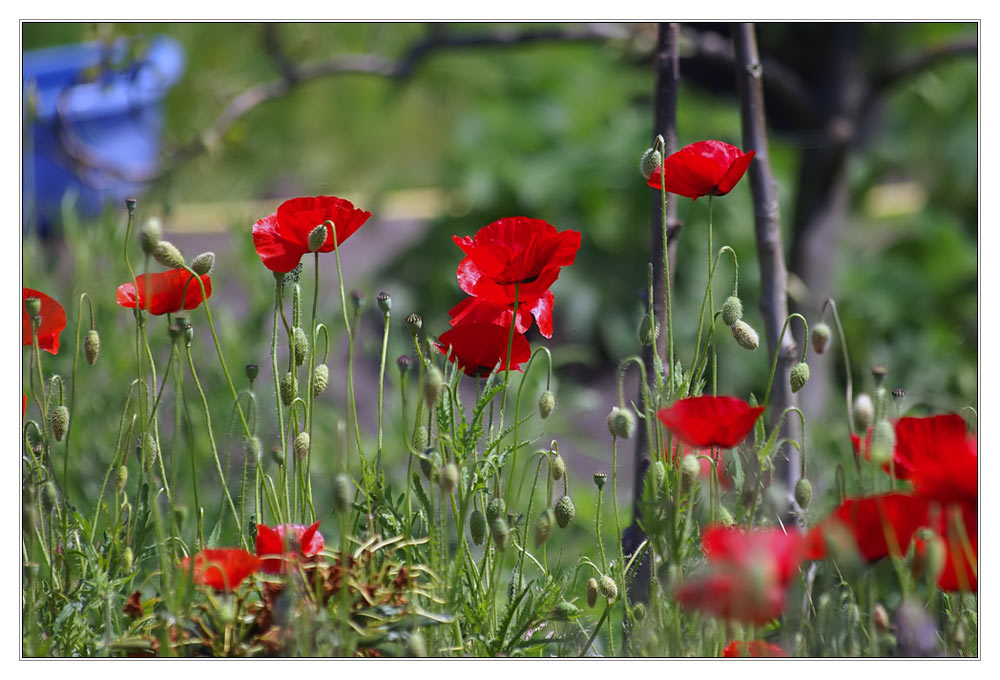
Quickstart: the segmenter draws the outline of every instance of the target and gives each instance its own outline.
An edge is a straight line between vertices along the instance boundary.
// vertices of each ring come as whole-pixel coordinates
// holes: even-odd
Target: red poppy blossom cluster
[[[909,479],[913,491],[889,493],[863,498],[848,499],[809,534],[807,558],[822,559],[828,554],[831,545],[838,551],[846,541],[869,563],[891,555],[903,556],[922,527],[930,528],[942,542],[946,559],[936,584],[943,590],[977,590],[978,523],[977,518],[978,486],[978,460],[976,439],[967,433],[964,420],[955,414],[921,418],[902,418],[895,425],[894,468],[898,477]],[[926,540],[917,538],[915,547],[919,555],[926,549]]]
[[[663,162],[650,176],[648,186],[697,200],[701,196],[722,196],[730,192],[744,175],[755,155],[755,150],[744,153],[735,146],[721,141],[711,140],[693,143],[670,155]]]
[[[458,284],[469,297],[450,310],[452,329],[442,334],[435,346],[459,365],[467,375],[481,377],[487,375],[498,365],[500,370],[517,369],[531,357],[530,345],[524,335],[534,319],[543,336],[551,338],[554,297],[549,288],[558,278],[561,268],[572,264],[580,245],[580,233],[573,230],[559,231],[545,221],[523,217],[511,217],[498,220],[482,228],[473,236],[452,238],[465,255],[457,270]],[[511,340],[511,324],[515,331]]]
[[[307,527],[291,524],[272,527],[257,524],[256,555],[241,549],[227,548],[203,550],[192,557],[184,557],[178,566],[182,571],[191,573],[194,583],[207,586],[219,591],[232,592],[249,576],[259,571],[275,574],[282,573],[292,562],[319,554],[325,546],[324,538],[318,531],[319,521]]]
[[[259,220],[253,225],[252,234],[255,249],[266,267],[273,272],[284,273],[291,271],[299,264],[302,256],[312,251],[309,246],[309,236],[316,228],[330,221],[335,229],[328,228],[326,238],[316,251],[325,253],[332,252],[341,245],[371,217],[371,212],[358,209],[348,200],[332,196],[293,198],[282,203],[275,212]]]
[[[22,345],[31,345],[33,336],[32,323],[24,303],[30,298],[38,299],[40,303],[40,313],[41,321],[37,334],[39,348],[52,354],[57,354],[59,350],[59,336],[66,326],[66,316],[65,311],[59,303],[48,295],[36,290],[22,287]]]
[[[747,531],[733,527],[714,526],[707,529],[701,538],[707,566],[703,573],[683,583],[675,592],[675,598],[685,608],[698,610],[715,617],[759,624],[765,623],[780,616],[784,610],[787,590],[803,556],[804,536],[795,531],[786,532],[780,529]]]
[[[199,277],[204,287],[204,297],[202,293],[202,287],[192,274],[183,268],[179,268],[158,273],[140,274],[134,283],[130,281],[119,286],[116,295],[116,301],[119,306],[133,309],[137,307],[153,315],[160,315],[195,309],[206,299],[212,296],[212,283],[209,274],[204,274]]]

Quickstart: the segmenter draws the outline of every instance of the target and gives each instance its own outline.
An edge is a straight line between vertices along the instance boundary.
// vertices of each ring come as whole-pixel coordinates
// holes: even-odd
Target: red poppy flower
[[[684,443],[697,448],[706,448],[716,446],[724,448],[733,448],[745,439],[765,407],[752,407],[747,403],[737,398],[725,396],[702,396],[678,400],[670,408],[662,409],[658,412],[658,417],[670,431]]]
[[[754,640],[748,643],[734,640],[727,645],[720,656],[728,658],[755,657],[769,658],[788,657],[788,654],[779,646],[760,640]]]
[[[976,439],[967,434],[965,422],[957,413],[923,418],[901,418],[896,425],[896,463],[908,468],[915,494],[944,503],[957,502],[976,502],[978,495],[978,460]]]
[[[891,549],[898,550],[898,555],[905,555],[915,531],[928,523],[927,505],[924,500],[902,493],[890,493],[871,497],[848,499],[825,520],[810,531],[807,541],[807,559],[823,559],[827,554],[828,540],[837,543],[849,536],[861,557],[870,563],[891,555]]]
[[[60,333],[66,328],[66,315],[62,306],[52,298],[36,289],[22,288],[23,295],[22,308],[22,339],[23,345],[32,345],[32,324],[27,311],[24,307],[23,301],[33,297],[40,301],[40,309],[41,323],[37,332],[39,348],[53,354],[57,354],[59,349],[59,341]]]
[[[572,230],[559,231],[545,221],[523,217],[502,218],[482,228],[473,236],[461,237],[453,236],[454,242],[467,254],[460,264],[457,273],[459,284],[464,292],[502,306],[511,306],[515,299],[515,287],[519,302],[532,303],[542,297],[559,275],[561,267],[573,264],[581,239],[580,232]]]
[[[977,592],[978,533],[977,528],[977,508],[969,503],[953,504],[948,511],[943,512],[937,507],[931,526],[943,541],[945,555],[944,566],[937,582],[938,587],[948,592],[964,590]],[[946,513],[960,514],[962,528],[968,538],[969,555],[958,527]],[[914,539],[914,549],[922,558],[927,550],[927,542],[917,534]]]
[[[457,362],[467,375],[475,377],[487,377],[500,362],[499,370],[504,371],[507,367],[507,349],[510,338],[510,328],[488,323],[471,323],[457,326],[441,335],[434,346],[446,356],[451,349],[451,361]],[[531,345],[522,334],[514,332],[511,347],[510,369],[521,371],[520,365],[531,359]]]
[[[328,230],[327,238],[318,250],[322,252],[331,252],[341,245],[371,217],[371,213],[355,208],[351,202],[341,198],[328,196],[294,198],[282,203],[274,213],[257,221],[253,226],[252,235],[256,251],[269,270],[282,273],[290,271],[298,265],[302,256],[310,252],[308,245],[309,234],[317,227],[329,220],[335,225],[335,232]]]
[[[261,565],[261,559],[241,549],[206,549],[194,556],[193,573],[194,583],[211,587],[218,591],[232,591],[249,575],[257,571]],[[191,570],[191,557],[185,557],[180,562],[179,568],[185,572]]]
[[[143,274],[136,277],[139,291],[138,302],[139,308],[147,311],[153,315],[159,315],[197,308],[203,301],[201,287],[192,275],[184,269],[173,269],[161,273]],[[136,308],[136,285],[131,282],[127,282],[117,287],[116,304],[126,308]],[[210,275],[204,274],[199,277],[204,285],[206,298],[211,297],[212,291]]]
[[[492,323],[509,329],[513,315],[512,304],[506,306],[498,305],[484,298],[468,297],[450,310],[451,323],[453,327],[470,323]],[[554,297],[551,291],[545,291],[538,300],[519,303],[516,324],[516,332],[524,334],[531,326],[533,316],[537,322],[540,333],[547,338],[551,338],[553,329],[552,320],[552,311]]]
[[[262,570],[268,573],[282,573],[287,561],[317,555],[325,546],[324,537],[318,531],[320,521],[308,526],[292,524],[280,525],[273,527],[257,524],[256,551],[258,557],[281,555],[285,559],[272,557],[262,560]]]
[[[737,528],[711,527],[702,536],[703,550],[708,562],[706,571],[681,585],[674,594],[677,601],[686,608],[699,610],[713,616],[761,624],[780,616],[784,609],[787,589],[802,557],[803,536],[797,532],[786,533],[779,529],[761,530],[747,532]]]
[[[719,141],[712,140],[693,143],[666,158],[660,168],[653,172],[648,181],[650,187],[661,189],[661,175],[667,192],[691,198],[695,200],[701,196],[710,195],[721,196],[729,193],[744,175],[755,155],[755,150],[744,153],[735,146]]]

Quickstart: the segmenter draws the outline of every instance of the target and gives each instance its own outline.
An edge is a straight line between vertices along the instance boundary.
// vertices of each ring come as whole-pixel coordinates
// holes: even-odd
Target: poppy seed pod
[[[902,403],[905,398],[906,394],[905,389],[898,387],[893,389],[891,393],[894,401],[897,407],[901,406]]]
[[[608,575],[603,575],[598,583],[600,592],[610,601],[616,600],[618,593],[618,588],[613,579]]]
[[[200,276],[200,275],[209,274],[214,267],[215,259],[215,253],[209,251],[199,255],[193,260],[190,269]]]
[[[742,302],[737,296],[729,296],[722,305],[722,319],[727,326],[732,326],[738,321],[742,320],[744,311]]]
[[[308,432],[302,431],[296,435],[293,441],[293,452],[297,460],[304,460],[309,451],[310,445],[310,436]]]
[[[181,269],[185,267],[185,262],[183,256],[178,248],[168,241],[163,240],[158,242],[152,251],[151,256],[161,265],[169,269]]]
[[[329,367],[325,364],[319,364],[314,367],[313,376],[313,386],[312,393],[314,398],[322,394],[325,390],[328,384],[329,376]]]
[[[880,387],[887,373],[887,368],[884,364],[879,364],[872,367],[871,372],[875,383],[877,387]]]
[[[651,345],[655,342],[659,335],[659,325],[650,319],[649,315],[644,314],[640,320],[637,331],[637,336],[641,345]]]
[[[561,497],[554,507],[555,518],[557,523],[560,528],[566,528],[575,517],[576,513],[575,505],[570,497],[567,495]]]
[[[589,606],[592,608],[596,605],[597,599],[599,592],[599,585],[596,578],[590,577],[586,583],[586,598]]]
[[[126,197],[124,201],[128,214],[130,217],[134,214],[136,207],[137,202],[136,198],[132,197]]]
[[[874,418],[874,405],[870,396],[865,393],[859,393],[855,399],[852,410],[855,428],[863,434],[871,426]]]
[[[558,481],[563,477],[566,471],[566,466],[564,461],[560,454],[556,453],[550,460],[550,466],[549,468],[552,479]]]
[[[401,377],[405,376],[408,372],[414,363],[412,358],[408,355],[400,355],[397,359],[396,363]]]
[[[602,490],[605,485],[607,477],[607,473],[594,473],[593,478],[594,482],[598,489],[598,490]]]
[[[162,230],[159,220],[155,218],[150,218],[143,226],[139,233],[140,248],[145,255],[153,255],[154,251],[162,238]]]
[[[325,223],[317,226],[310,231],[307,240],[307,245],[309,252],[317,252],[325,243],[329,235],[329,231]]]
[[[304,330],[300,327],[293,328],[295,364],[301,366],[304,362],[309,350],[309,342]]]
[[[53,411],[51,415],[51,428],[56,441],[62,441],[69,426],[70,415],[67,407],[63,405],[58,405]]]
[[[627,408],[620,408],[616,406],[612,408],[607,420],[608,427],[612,436],[624,439],[629,439],[634,434],[636,423],[634,414]]]
[[[475,509],[470,516],[470,531],[472,539],[475,545],[481,545],[485,539],[487,524],[486,518],[482,511]]]
[[[429,406],[433,406],[440,397],[444,389],[444,384],[443,377],[440,371],[437,367],[432,365],[427,370],[424,377],[423,392],[424,399]]]
[[[449,462],[442,467],[439,483],[442,493],[449,496],[454,490],[458,483],[460,475],[460,471],[455,463]]]
[[[824,354],[829,345],[832,335],[830,327],[825,322],[818,322],[812,329],[811,334],[814,352],[818,354]]]
[[[24,308],[29,317],[33,318],[39,316],[41,311],[41,299],[34,297],[29,297],[24,300]]]
[[[687,454],[682,458],[681,465],[681,486],[682,492],[688,492],[692,489],[700,474],[701,470],[701,464],[696,455],[691,454]]]
[[[391,309],[391,297],[387,292],[383,291],[378,293],[376,300],[378,307],[383,314],[388,315]]]
[[[892,457],[892,452],[895,445],[895,432],[891,423],[887,420],[882,419],[875,426],[873,431],[870,449],[870,456],[872,461],[880,465],[887,464]]]
[[[252,461],[259,466],[261,460],[262,446],[259,437],[254,435],[244,440],[243,447],[243,451],[245,458]]]
[[[353,483],[350,477],[344,473],[339,473],[334,477],[333,484],[333,495],[334,507],[337,512],[343,512],[350,507],[353,487]]]
[[[296,376],[290,372],[286,372],[283,376],[280,383],[280,395],[282,402],[285,406],[289,406],[296,397],[298,390],[298,382]]]
[[[652,148],[648,148],[642,155],[639,165],[640,172],[647,181],[652,175],[662,164],[662,155],[659,150]]]
[[[546,419],[554,411],[556,404],[555,396],[551,391],[547,390],[540,395],[538,406],[539,414],[542,419]]]
[[[124,465],[120,465],[116,471],[115,484],[116,493],[121,494],[124,490],[127,484],[128,478],[128,468]]]
[[[90,365],[94,365],[96,362],[100,352],[100,337],[96,329],[92,329],[87,332],[84,345],[86,361]]]
[[[790,370],[789,380],[792,392],[795,393],[801,390],[809,380],[810,374],[810,370],[808,364],[804,362],[799,362]]]
[[[412,313],[406,317],[405,322],[410,333],[415,337],[420,331],[422,327],[422,319],[420,315],[415,313]]]
[[[428,428],[422,425],[417,427],[414,433],[412,441],[413,448],[419,451],[423,451],[428,447],[429,441]]]
[[[731,331],[734,338],[739,345],[745,349],[750,350],[756,350],[759,345],[759,337],[756,331],[748,324],[742,320],[738,320],[731,326]]]
[[[501,517],[496,517],[490,524],[490,530],[491,536],[496,546],[500,551],[504,550],[507,544],[509,536],[509,530],[506,521]]]
[[[799,479],[794,488],[794,497],[797,504],[803,509],[807,508],[811,500],[813,493],[813,489],[811,483],[807,478],[804,477]]]
[[[256,364],[246,364],[245,367],[245,375],[249,382],[252,383],[256,380],[259,374],[259,366]]]
[[[488,522],[492,524],[498,517],[503,517],[505,509],[503,498],[498,497],[491,500],[487,507],[486,516]]]
[[[536,546],[541,547],[548,539],[556,522],[554,511],[550,508],[545,508],[540,514],[535,524],[534,531],[534,538]]]

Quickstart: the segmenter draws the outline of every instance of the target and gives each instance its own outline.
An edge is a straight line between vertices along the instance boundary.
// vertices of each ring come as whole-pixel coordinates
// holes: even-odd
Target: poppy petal
[[[442,334],[434,345],[442,354],[448,355],[450,350],[452,361],[457,363],[467,375],[475,377],[484,377],[490,374],[499,362],[499,370],[504,371],[507,366],[507,346],[511,342],[511,354],[510,369],[521,371],[520,365],[531,359],[531,350],[530,345],[524,335],[515,332],[511,339],[510,328],[488,323],[469,323],[457,326]]]
[[[698,448],[717,446],[724,448],[733,448],[743,441],[753,428],[754,424],[764,410],[764,407],[752,407],[747,403],[737,398],[725,396],[702,396],[678,400],[671,407],[659,410],[658,416],[667,428],[685,444]]]
[[[197,282],[193,276],[184,269],[173,269],[165,272],[139,275],[134,282],[127,282],[118,287],[116,294],[116,301],[119,306],[133,309],[137,306],[153,315],[159,315],[197,308],[203,301],[201,286]],[[205,289],[205,299],[212,296],[211,275],[205,274],[199,277]],[[138,300],[136,294],[136,284],[139,291]]]
[[[252,236],[255,249],[265,265],[269,270],[281,273],[289,272],[299,264],[302,256],[308,252],[307,247],[283,237],[279,229],[277,213],[259,219],[252,227]]]
[[[37,298],[40,302],[40,309],[41,323],[37,331],[39,349],[55,354],[59,351],[60,334],[66,328],[66,314],[62,306],[55,300],[42,292],[28,288],[22,288],[22,345],[32,345],[32,324],[23,302],[29,298]]]

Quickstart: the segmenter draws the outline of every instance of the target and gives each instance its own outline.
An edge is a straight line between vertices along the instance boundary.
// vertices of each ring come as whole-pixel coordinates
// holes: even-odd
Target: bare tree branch
[[[968,36],[945,44],[909,54],[892,61],[873,78],[871,91],[876,94],[893,86],[905,78],[935,66],[939,63],[957,56],[978,54],[978,36]]]

